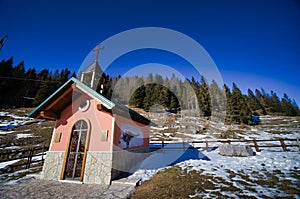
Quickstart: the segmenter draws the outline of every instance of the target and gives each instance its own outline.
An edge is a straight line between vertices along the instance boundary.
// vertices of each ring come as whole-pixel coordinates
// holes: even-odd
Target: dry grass
[[[193,184],[190,180],[198,175],[193,175],[182,172],[180,168],[172,167],[156,174],[152,179],[143,183],[142,186],[137,187],[136,194],[132,197],[135,199],[153,198],[151,199],[160,198],[186,198],[189,194],[193,194],[195,189],[199,183],[196,178],[191,180],[193,180]]]
[[[37,146],[43,146],[48,147],[50,142],[53,130],[55,123],[54,121],[44,121],[41,123],[39,123],[39,120],[35,120],[31,122],[30,122],[23,126],[15,127],[17,128],[10,129],[7,131],[14,131],[13,133],[3,134],[0,137],[0,145],[4,148],[0,148],[0,152],[5,153],[13,151],[16,151],[16,148],[14,149],[6,149],[6,147],[20,147],[17,150],[20,150]],[[21,109],[16,109],[2,110],[2,111],[17,115],[18,116],[26,116],[29,112],[33,110],[33,108],[19,108]],[[18,134],[30,134],[31,136],[32,137],[27,137],[16,139]],[[1,158],[1,161],[6,161],[8,157],[3,158],[5,159]],[[9,120],[14,120],[14,119],[6,116],[8,121]]]
[[[297,183],[284,179],[284,174],[279,170],[274,171],[274,173],[270,173],[266,171],[262,174],[256,171],[251,174],[251,178],[246,174],[242,172],[236,173],[227,169],[226,171],[229,175],[230,181],[227,181],[221,177],[217,177],[212,174],[204,174],[203,170],[197,171],[191,171],[183,170],[177,166],[173,166],[157,173],[153,178],[148,181],[144,182],[141,186],[137,187],[136,194],[131,198],[136,199],[153,198],[151,199],[166,198],[190,198],[190,196],[194,196],[196,191],[202,195],[195,197],[196,198],[202,198],[205,194],[213,198],[227,198],[230,196],[223,193],[232,193],[241,198],[257,198],[245,194],[245,191],[251,192],[257,194],[263,198],[271,198],[263,193],[258,193],[254,186],[260,186],[269,189],[276,189],[284,192],[290,196],[284,198],[294,198],[290,195],[300,195],[300,181]],[[299,173],[295,172],[291,174],[297,179],[299,179]],[[244,189],[238,188],[240,187],[244,187]]]
[[[4,112],[10,112],[8,113],[14,114],[20,116],[25,116],[31,112],[34,108],[19,108],[15,109],[6,109],[0,110]]]
[[[169,198],[187,198],[195,194],[195,190],[200,193],[208,192],[209,190],[211,196],[215,196],[224,197],[220,192],[227,191],[240,193],[242,190],[236,187],[232,186],[232,182],[227,182],[222,178],[211,175],[203,175],[203,170],[197,171],[192,171],[182,170],[176,166],[167,169],[163,171],[157,173],[151,180],[144,182],[141,186],[137,187],[137,190],[135,194],[132,198],[135,199],[154,198],[152,199]]]
[[[16,132],[4,135],[1,135],[1,139],[0,144],[3,146],[7,145],[8,146],[20,146],[23,148],[29,148],[36,145],[42,145],[49,146],[55,122],[51,121],[46,121],[39,125],[37,122],[25,126],[21,126],[10,130],[14,131]],[[33,135],[30,137],[15,139],[16,134],[29,134]]]

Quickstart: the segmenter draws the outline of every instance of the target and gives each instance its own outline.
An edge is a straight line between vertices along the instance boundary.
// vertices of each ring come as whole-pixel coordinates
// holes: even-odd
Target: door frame
[[[68,138],[68,141],[66,146],[65,153],[62,170],[61,171],[61,175],[60,179],[63,180],[65,179],[65,170],[67,165],[67,161],[69,153],[70,144],[72,136],[73,130],[74,125],[79,121],[82,120],[86,122],[87,124],[87,132],[85,145],[84,154],[82,162],[82,165],[80,177],[80,182],[83,182],[84,172],[86,160],[87,155],[87,151],[89,142],[90,134],[91,129],[90,128],[91,126],[89,120],[85,118],[79,118],[81,119],[77,119],[74,123],[73,121],[72,127],[70,130]]]

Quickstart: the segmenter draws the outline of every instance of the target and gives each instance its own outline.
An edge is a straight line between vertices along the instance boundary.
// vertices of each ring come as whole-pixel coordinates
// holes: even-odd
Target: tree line
[[[75,76],[75,73],[71,74],[71,72],[68,68],[61,70],[56,70],[53,72],[48,69],[44,69],[38,72],[35,68],[30,68],[25,71],[24,62],[22,61],[16,65],[13,64],[13,56],[7,60],[2,60],[0,63],[0,108],[25,107],[29,107],[36,106],[39,104],[54,92],[58,88],[72,76]]]
[[[238,123],[248,123],[252,114],[266,115],[264,114],[293,116],[300,115],[300,111],[295,101],[290,98],[285,92],[281,99],[274,91],[267,93],[264,89],[248,90],[247,94],[243,94],[234,82],[231,90],[226,84],[220,86],[214,81],[208,83],[203,75],[199,82],[193,77],[190,79],[179,79],[173,74],[170,78],[157,75],[150,74],[146,77],[120,77],[110,77],[109,75],[103,74],[98,84],[97,91],[108,98],[123,104],[127,104],[131,106],[140,108],[150,112],[153,109],[162,108],[170,110],[193,110],[200,113],[201,116],[210,117],[225,117],[226,121]],[[48,69],[44,69],[38,72],[33,67],[25,70],[23,61],[14,66],[12,58],[0,62],[0,108],[23,107],[29,107],[36,106],[48,97],[72,76],[76,76],[75,72],[71,73],[70,69],[56,70],[53,72]]]
[[[168,110],[177,109],[188,110],[194,110],[199,112],[201,116],[209,117],[213,116],[218,117],[224,117],[227,122],[242,123],[249,124],[251,121],[251,115],[276,115],[295,116],[300,115],[300,111],[295,101],[289,97],[285,92],[281,99],[273,90],[269,94],[263,89],[248,90],[247,94],[243,94],[234,82],[231,89],[225,84],[221,87],[213,80],[210,84],[206,81],[205,77],[201,77],[200,82],[194,78],[182,80],[176,78],[174,74],[169,78],[158,75],[149,74],[147,77],[128,77],[111,79],[104,83],[108,83],[110,91],[104,93],[110,98],[123,104],[127,104],[134,107],[141,108],[148,111],[158,106]]]

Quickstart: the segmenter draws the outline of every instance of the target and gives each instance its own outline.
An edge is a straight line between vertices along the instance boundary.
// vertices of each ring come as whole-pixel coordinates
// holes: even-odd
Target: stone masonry
[[[63,164],[65,153],[66,152],[56,152],[48,151],[46,157],[43,168],[41,176],[41,179],[50,180],[60,180]]]
[[[86,164],[85,165],[84,177],[83,182],[86,184],[98,184],[109,185],[111,181],[112,161],[112,153],[110,152],[87,152]]]

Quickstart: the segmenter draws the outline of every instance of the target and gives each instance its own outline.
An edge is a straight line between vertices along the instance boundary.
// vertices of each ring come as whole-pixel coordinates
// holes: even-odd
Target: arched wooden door
[[[66,160],[64,177],[65,179],[74,180],[78,180],[82,181],[83,179],[84,167],[85,161],[85,157],[87,145],[88,132],[89,130],[87,122],[83,120],[79,120],[73,126],[70,140],[69,144],[67,160]]]

